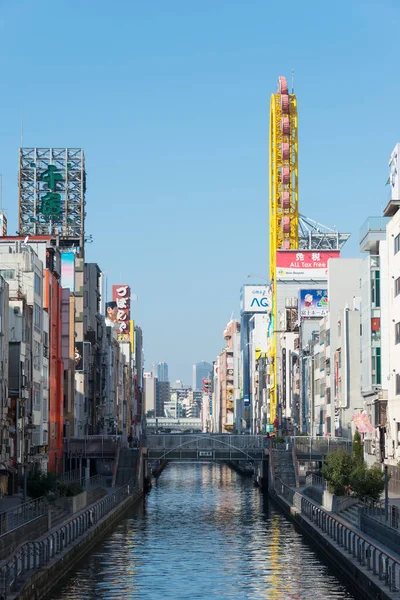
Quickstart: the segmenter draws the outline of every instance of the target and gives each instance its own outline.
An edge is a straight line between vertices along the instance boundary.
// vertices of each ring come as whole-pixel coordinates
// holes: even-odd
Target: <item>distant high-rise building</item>
[[[155,417],[165,417],[165,405],[167,405],[170,400],[170,385],[168,381],[164,382],[158,380],[156,387],[156,412]]]
[[[167,382],[169,381],[168,372],[168,364],[165,362],[159,362],[152,365],[152,373],[153,377],[157,377],[158,381],[161,382]]]
[[[193,365],[193,377],[192,384],[193,390],[198,390],[202,389],[203,385],[203,379],[210,377],[210,374],[212,370],[212,365],[204,361],[199,362]]]

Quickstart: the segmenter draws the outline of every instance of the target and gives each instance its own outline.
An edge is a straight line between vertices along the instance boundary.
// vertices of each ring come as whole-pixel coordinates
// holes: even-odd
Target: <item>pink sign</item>
[[[328,271],[328,262],[330,258],[340,258],[340,251],[292,251],[278,250],[276,253],[276,280],[291,279],[309,280],[320,279],[327,279]]]

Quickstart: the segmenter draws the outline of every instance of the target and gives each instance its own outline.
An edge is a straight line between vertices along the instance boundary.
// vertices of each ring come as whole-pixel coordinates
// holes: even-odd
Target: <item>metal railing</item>
[[[76,470],[69,471],[62,474],[58,476],[57,481],[66,484],[80,482],[82,478],[82,472],[84,472],[80,469],[74,469]]]
[[[293,437],[291,440],[295,447],[296,453],[312,455],[313,454],[320,454],[325,455],[332,451],[339,449],[345,449],[350,452],[353,443],[349,440],[341,438],[319,437],[302,437]]]
[[[0,513],[0,537],[41,517],[46,515],[48,510],[48,502],[44,496],[39,498],[20,504]]]
[[[121,441],[121,436],[115,435],[94,435],[91,436],[64,438],[64,451],[70,456],[76,456],[78,457],[90,455],[96,456],[111,455],[115,453]]]
[[[318,487],[324,489],[322,490],[327,490],[328,488],[328,483],[324,478],[313,473],[309,473],[306,477],[306,485],[312,487]]]
[[[385,500],[375,501],[369,498],[362,498],[360,500],[362,504],[362,512],[367,516],[392,529],[399,531],[400,529],[400,510],[397,505],[389,504],[388,505],[386,510]]]
[[[295,507],[300,513],[310,521],[328,537],[350,554],[362,567],[366,567],[373,575],[378,577],[390,591],[400,591],[400,561],[389,552],[385,551],[361,534],[356,532],[342,521],[321,507],[317,505],[279,480],[275,484],[275,489],[278,495],[282,496],[290,505]]]
[[[89,529],[96,525],[104,517],[131,495],[139,497],[141,492],[135,490],[135,483],[129,483],[110,494],[49,534],[44,536],[38,540],[24,543],[17,551],[11,559],[0,563],[0,592],[2,599],[7,600],[10,594],[17,589],[18,585],[31,571],[39,569],[48,564],[54,557],[62,552]]]

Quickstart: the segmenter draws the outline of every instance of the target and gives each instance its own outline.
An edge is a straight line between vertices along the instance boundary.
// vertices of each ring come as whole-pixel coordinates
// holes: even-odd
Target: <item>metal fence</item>
[[[319,437],[311,437],[301,436],[290,438],[295,447],[296,453],[308,455],[317,454],[325,455],[332,451],[339,449],[345,449],[350,452],[352,444],[349,440],[341,438]]]
[[[306,485],[312,487],[317,487],[327,491],[328,488],[328,484],[326,480],[322,477],[312,473],[311,473],[306,476]]]
[[[27,542],[21,546],[11,559],[0,564],[0,590],[2,600],[7,600],[11,593],[16,590],[20,581],[22,582],[31,571],[42,568],[88,530],[94,526],[104,517],[131,495],[139,497],[141,492],[135,491],[135,483],[128,483],[92,506],[51,533],[43,537],[38,541]]]
[[[58,476],[57,481],[66,484],[80,482],[82,478],[82,473],[83,473],[82,469],[74,469],[76,470],[69,471],[62,474]]]
[[[41,517],[47,514],[48,506],[48,502],[45,497],[40,497],[40,498],[17,505],[1,513],[0,514],[0,537]]]
[[[386,509],[385,500],[375,501],[368,498],[362,498],[362,512],[369,517],[390,528],[399,531],[400,529],[400,510],[398,506],[390,504],[389,503]]]
[[[335,542],[346,551],[363,567],[379,578],[390,591],[400,591],[400,562],[390,553],[383,550],[361,534],[356,532],[349,526],[345,525],[342,521],[291,488],[280,480],[275,482],[276,493],[284,498],[328,537]]]
[[[66,452],[67,456],[73,457],[96,456],[94,457],[110,456],[114,456],[121,442],[121,436],[106,436],[94,435],[91,436],[64,438],[64,452]]]

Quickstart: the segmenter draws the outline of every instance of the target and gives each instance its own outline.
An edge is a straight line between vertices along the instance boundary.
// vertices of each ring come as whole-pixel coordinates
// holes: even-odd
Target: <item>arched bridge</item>
[[[156,460],[183,461],[205,461],[209,460],[234,461],[245,461],[262,460],[269,452],[266,446],[266,442],[262,435],[201,434],[180,435],[176,434],[148,434],[146,443],[148,459]]]

